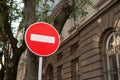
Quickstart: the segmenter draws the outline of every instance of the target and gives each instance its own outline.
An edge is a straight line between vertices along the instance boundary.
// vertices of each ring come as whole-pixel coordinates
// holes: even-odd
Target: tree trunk
[[[18,65],[20,57],[21,51],[21,49],[16,49],[13,54],[16,54],[15,58],[13,55],[12,59],[8,59],[7,62],[8,63],[5,63],[6,72],[5,75],[5,80],[16,80],[17,74]]]
[[[7,76],[5,80],[16,80],[17,73],[17,69],[18,65],[17,64],[15,65],[11,66],[13,67],[8,67],[6,71],[6,74]],[[9,66],[10,66],[10,65],[9,64]]]
[[[38,63],[39,59],[38,61],[38,56],[34,55],[33,53],[29,52],[27,55],[27,64],[26,71],[27,69],[26,74],[25,80],[38,80],[38,65],[39,61]]]
[[[38,77],[37,73],[38,75],[38,56],[34,55],[33,53],[28,50],[27,59],[27,64],[26,71],[25,80],[38,80],[37,77],[38,79],[37,75]],[[25,24],[26,28],[28,28],[30,24],[34,23],[35,21],[36,23],[35,12],[35,0],[24,0],[25,6]]]
[[[9,23],[9,8],[6,3],[3,2],[1,5],[2,7],[1,6],[2,10],[1,14],[2,16],[2,21],[4,25],[2,26],[4,26],[4,30],[6,34],[2,37],[4,37],[3,40],[3,41],[6,47],[5,48],[4,54],[5,58],[5,63],[4,67],[5,71],[4,72],[5,76],[5,80],[16,80],[17,71],[17,67],[18,65],[19,59],[21,52],[19,52],[17,46],[16,47],[17,41],[17,39],[15,39],[12,33],[10,24]],[[7,48],[7,46],[8,44],[5,42],[4,41],[7,41],[8,37],[9,39],[10,40],[13,52],[13,56],[11,59]],[[7,33],[7,37],[6,35]],[[4,39],[5,37],[5,40]]]

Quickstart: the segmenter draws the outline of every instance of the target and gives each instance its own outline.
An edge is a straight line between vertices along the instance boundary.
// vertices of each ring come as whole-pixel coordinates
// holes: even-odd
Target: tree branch
[[[8,6],[4,3],[2,5],[2,15],[3,19],[2,17],[3,21],[5,33],[8,35],[9,40],[10,40],[13,51],[17,48],[17,41],[18,43],[17,39],[15,39],[11,30],[11,27],[9,23],[9,10]]]
[[[25,11],[24,9],[25,13],[24,11],[25,15],[24,13],[25,17],[25,27],[28,28],[29,26],[30,25],[35,22],[36,22],[37,19],[35,17],[35,1],[33,0],[24,0],[25,6]]]
[[[18,48],[20,52],[20,56],[22,53],[23,52],[24,52],[26,48],[25,40],[24,42],[23,40],[22,46],[19,48]]]

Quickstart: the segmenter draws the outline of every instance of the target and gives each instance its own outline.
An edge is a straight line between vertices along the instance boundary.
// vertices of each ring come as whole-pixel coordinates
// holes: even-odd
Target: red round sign
[[[53,54],[58,49],[60,42],[60,37],[56,29],[51,25],[47,23],[43,22],[39,22],[35,23],[31,25],[30,26],[26,31],[25,36],[25,40],[26,44],[30,51],[31,51],[35,54],[39,55],[40,56],[48,56]]]

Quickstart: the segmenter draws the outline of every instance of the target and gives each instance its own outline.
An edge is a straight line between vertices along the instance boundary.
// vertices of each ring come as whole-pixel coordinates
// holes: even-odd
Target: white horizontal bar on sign
[[[40,42],[49,43],[53,43],[54,45],[55,41],[55,37],[51,36],[42,35],[36,34],[31,34],[30,39],[32,41]]]

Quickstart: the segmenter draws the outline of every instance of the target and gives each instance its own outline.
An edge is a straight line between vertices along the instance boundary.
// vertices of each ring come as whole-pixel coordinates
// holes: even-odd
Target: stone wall
[[[99,40],[101,40],[101,36],[106,34],[103,34],[106,30],[114,28],[115,29],[118,31],[120,31],[120,1],[118,0],[118,1],[116,0],[114,3],[114,1],[109,4],[100,11],[94,16],[91,18],[85,23],[77,28],[77,30],[69,37],[62,42],[60,47],[57,52],[53,55],[49,57],[47,57],[46,62],[43,68],[44,72],[43,76],[47,76],[46,74],[48,66],[48,64],[51,64],[53,67],[54,80],[57,80],[57,68],[62,65],[63,65],[63,79],[61,80],[72,80],[72,66],[71,62],[75,59],[78,58],[79,60],[79,80],[106,80],[104,79],[103,64],[103,56],[102,54],[100,45],[102,41]],[[72,47],[76,42],[78,43],[78,47],[76,51],[71,53],[71,49]],[[58,57],[56,56],[61,53],[62,53],[62,57],[61,60],[57,61]],[[45,77],[43,78],[46,80],[47,80]]]

